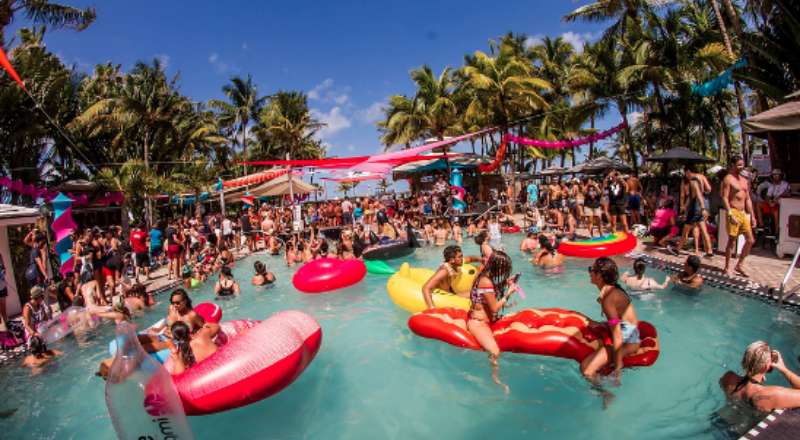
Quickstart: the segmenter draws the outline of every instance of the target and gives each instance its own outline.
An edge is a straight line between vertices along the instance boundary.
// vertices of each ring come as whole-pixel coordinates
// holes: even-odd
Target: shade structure
[[[743,123],[746,133],[758,136],[765,136],[767,132],[776,131],[791,131],[800,130],[800,101],[791,101],[750,117]]]
[[[93,191],[98,188],[96,184],[87,180],[81,179],[72,179],[64,182],[56,188],[59,191],[67,192],[72,191],[78,191],[76,192],[85,191],[83,192]]]
[[[587,174],[595,174],[613,170],[627,172],[632,170],[632,168],[623,162],[606,157],[598,157],[588,162],[584,163],[581,172]]]
[[[288,173],[288,168],[283,168],[279,169],[274,169],[252,174],[238,178],[221,182],[223,188],[235,188],[250,185],[257,185],[269,181],[287,173]]]
[[[404,178],[403,176],[422,173],[428,173],[434,171],[447,170],[447,163],[444,159],[436,157],[436,154],[433,159],[417,161],[405,164],[394,168],[393,173],[394,179]],[[473,169],[482,164],[487,164],[491,162],[489,158],[482,156],[471,154],[464,154],[457,157],[449,159],[449,164],[451,169]]]
[[[341,177],[337,177],[323,178],[323,180],[331,181],[341,183],[349,183],[366,181],[371,180],[381,180],[385,178],[385,176],[373,174],[364,175]]]
[[[556,166],[552,166],[545,169],[538,173],[541,176],[557,176],[565,174],[567,170],[564,168]]]
[[[251,187],[246,193],[244,188],[238,188],[234,190],[226,191],[224,197],[226,202],[239,202],[245,193],[256,198],[260,197],[277,196],[286,195],[290,194],[290,184],[293,194],[307,194],[313,192],[316,188],[312,185],[305,182],[295,176],[291,176],[291,180],[289,174],[285,174],[255,187]]]
[[[708,163],[715,162],[714,160],[697,153],[684,147],[677,147],[657,155],[646,158],[645,161],[654,162],[669,162],[692,163]]]

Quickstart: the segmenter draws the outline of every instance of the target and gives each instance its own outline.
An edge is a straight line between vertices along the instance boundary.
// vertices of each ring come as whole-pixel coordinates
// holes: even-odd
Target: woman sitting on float
[[[607,319],[606,323],[591,322],[590,326],[607,326],[611,334],[611,346],[600,346],[595,353],[587,357],[581,364],[581,372],[589,380],[593,382],[597,379],[598,372],[609,364],[613,364],[614,370],[613,375],[619,380],[624,357],[636,352],[639,348],[641,343],[637,316],[630,297],[618,284],[619,275],[616,263],[608,257],[597,258],[589,270],[591,282],[599,289],[600,293],[597,299],[603,313]]]
[[[201,362],[216,352],[218,348],[211,336],[209,332],[201,330],[192,335],[188,325],[181,321],[177,321],[170,327],[172,338],[170,346],[170,362],[166,363],[169,367],[169,372],[173,375],[177,375],[182,373],[194,365]]]
[[[510,257],[502,251],[495,251],[488,260],[475,281],[470,292],[471,308],[468,314],[467,329],[475,338],[484,350],[489,353],[489,358],[492,369],[492,376],[495,383],[500,384],[498,373],[498,361],[500,350],[494,336],[490,325],[498,318],[498,314],[503,308],[510,297],[516,290],[516,286],[509,278],[512,268],[512,263]]]

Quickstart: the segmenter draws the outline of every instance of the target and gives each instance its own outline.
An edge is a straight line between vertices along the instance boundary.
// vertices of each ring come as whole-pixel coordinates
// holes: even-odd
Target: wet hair
[[[618,282],[619,274],[617,264],[611,259],[607,257],[601,257],[596,259],[592,266],[593,272],[601,276],[605,284],[612,285],[616,285]]]
[[[766,342],[762,341],[755,341],[748,346],[743,356],[741,364],[746,376],[751,377],[755,375],[763,373],[767,371],[771,365],[772,361],[772,350]]]
[[[634,272],[638,279],[642,279],[643,276],[645,272],[647,266],[646,261],[642,258],[637,258],[634,262],[633,266]]]
[[[327,241],[323,241],[320,246],[320,254],[327,254],[329,251],[329,246]]]
[[[184,321],[178,321],[173,323],[171,327],[172,340],[178,351],[178,353],[186,367],[190,367],[194,365],[196,361],[190,345],[191,335],[189,327]]]
[[[475,243],[479,245],[479,246],[486,242],[487,238],[488,240],[488,235],[487,231],[483,230],[476,235],[474,239]]]
[[[254,264],[254,269],[256,274],[259,275],[265,275],[266,273],[266,266],[260,261],[256,261]]]
[[[692,255],[687,258],[686,262],[689,267],[693,269],[694,273],[698,271],[701,265],[701,261],[699,257],[695,255]]]
[[[225,266],[220,269],[220,273],[224,276],[228,278],[232,278],[233,276],[230,267]]]
[[[44,340],[41,336],[32,336],[29,340],[29,346],[31,354],[38,358],[42,356],[46,352],[48,351],[47,347]]]
[[[170,296],[170,300],[172,303],[173,298],[177,295],[182,297],[185,302],[187,307],[191,309],[192,308],[192,304],[191,299],[185,290],[181,288],[179,288],[172,292]]]
[[[540,246],[551,254],[555,254],[555,249],[551,241],[548,237],[544,235],[540,235],[539,238],[539,242]]]
[[[484,276],[489,278],[492,282],[496,297],[499,301],[504,295],[505,289],[507,281],[511,273],[512,267],[512,262],[509,256],[504,251],[495,251],[489,258],[479,274],[476,278],[473,285],[473,290],[478,284],[480,278]]]
[[[116,312],[122,313],[123,315],[129,319],[131,318],[131,313],[126,304],[123,296],[118,296],[114,298],[112,306],[112,310]]]
[[[454,258],[457,254],[462,252],[461,248],[457,245],[450,245],[445,248],[443,252],[443,257],[445,261],[448,261]]]

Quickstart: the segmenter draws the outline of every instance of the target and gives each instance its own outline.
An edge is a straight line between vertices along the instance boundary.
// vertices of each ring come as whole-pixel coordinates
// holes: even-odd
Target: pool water
[[[300,295],[291,285],[292,272],[277,256],[252,256],[238,263],[234,273],[244,289],[241,297],[222,303],[225,319],[262,318],[281,310],[300,309],[317,318],[325,332],[318,356],[295,383],[271,398],[246,407],[214,415],[189,418],[196,438],[323,439],[400,438],[578,438],[611,439],[733,438],[749,428],[750,420],[731,427],[717,380],[726,369],[737,369],[745,346],[756,339],[764,339],[783,353],[789,367],[797,371],[799,317],[752,299],[711,288],[694,295],[671,291],[633,297],[639,318],[654,323],[660,335],[661,357],[653,367],[624,371],[621,387],[612,389],[617,398],[604,410],[603,399],[586,384],[573,360],[504,353],[500,361],[501,378],[510,388],[509,395],[492,382],[486,354],[459,349],[438,341],[419,338],[407,329],[408,314],[391,303],[385,291],[386,276],[369,275],[355,287],[323,295]],[[115,437],[104,402],[104,382],[93,375],[113,333],[112,325],[106,325],[80,344],[71,336],[56,346],[67,354],[36,376],[17,364],[1,368],[0,437],[10,439],[66,438],[107,439]],[[546,275],[531,266],[518,250],[519,236],[503,237],[528,297],[517,307],[558,307],[576,310],[600,320],[596,288],[589,283],[586,268],[590,260],[572,260],[562,274]],[[278,278],[277,287],[264,290],[248,285],[255,259],[265,261]],[[441,260],[441,248],[423,248],[407,259],[414,266],[435,267]],[[163,295],[157,308],[136,321],[146,326],[165,315],[168,298]],[[192,293],[194,304],[212,299],[211,282]],[[475,255],[478,247],[471,242],[464,245],[466,255]],[[786,385],[777,372],[769,378],[770,383]],[[659,281],[665,275],[650,269]],[[631,262],[620,260],[627,269]]]

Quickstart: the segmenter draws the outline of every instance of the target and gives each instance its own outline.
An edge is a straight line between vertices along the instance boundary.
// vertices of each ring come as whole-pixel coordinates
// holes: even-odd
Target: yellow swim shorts
[[[746,234],[751,232],[751,226],[749,217],[746,212],[736,209],[731,209],[728,214],[727,225],[727,229],[729,237],[738,237],[739,235]]]

